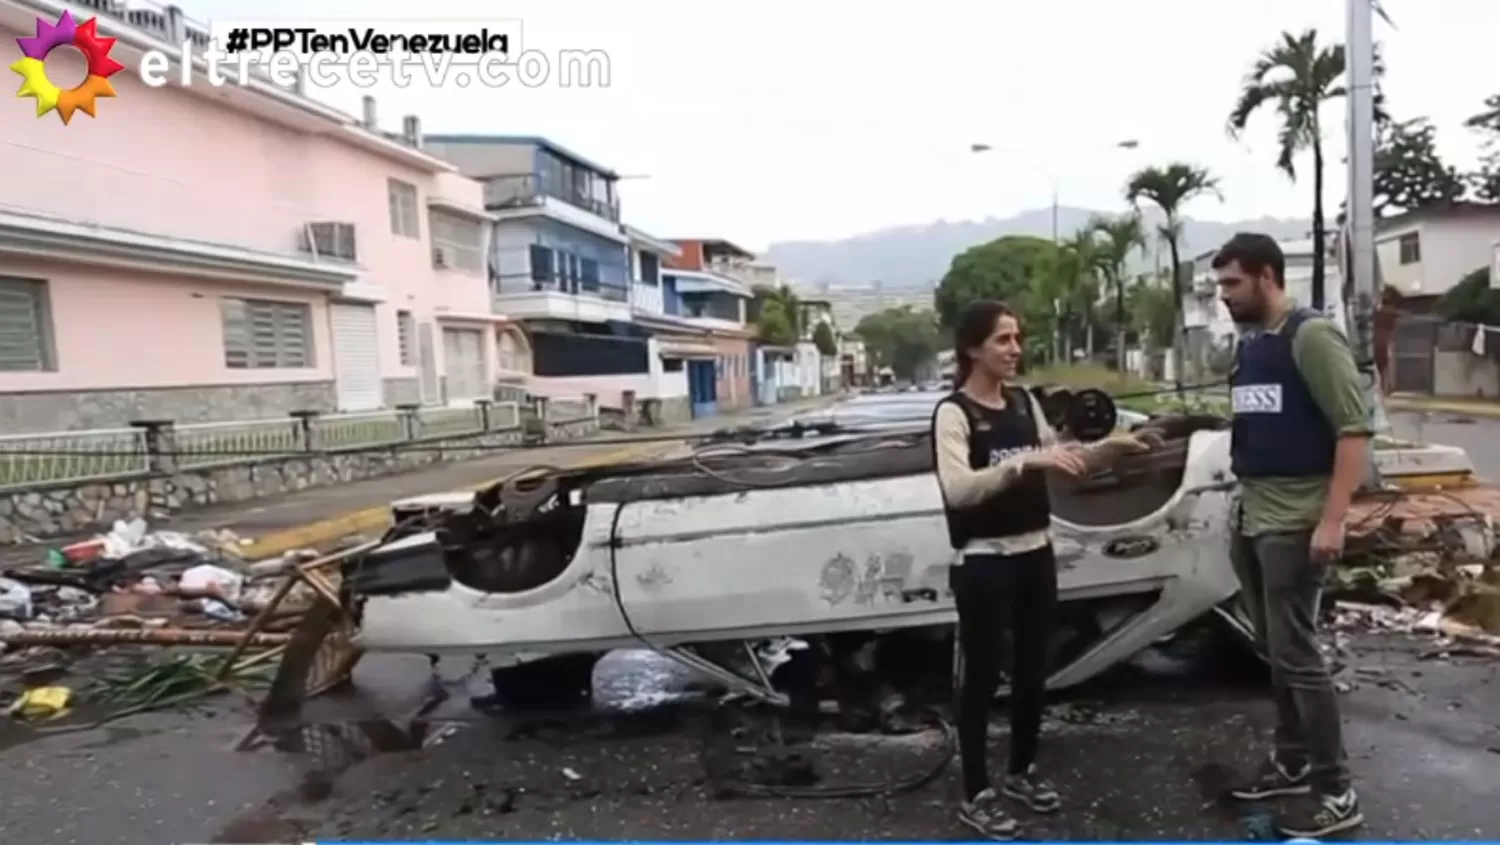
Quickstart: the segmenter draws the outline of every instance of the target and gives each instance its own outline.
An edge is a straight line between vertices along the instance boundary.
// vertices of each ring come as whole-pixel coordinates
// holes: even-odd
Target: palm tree
[[[1095,236],[1096,264],[1113,294],[1115,304],[1116,360],[1118,372],[1124,373],[1126,369],[1125,342],[1126,333],[1125,282],[1125,268],[1133,251],[1146,249],[1146,240],[1140,215],[1135,213],[1111,217],[1094,217],[1089,226],[1090,236]]]
[[[1182,162],[1175,162],[1162,166],[1147,167],[1130,176],[1125,189],[1125,199],[1138,209],[1141,199],[1154,203],[1165,215],[1165,222],[1158,231],[1167,242],[1171,261],[1170,276],[1175,326],[1173,341],[1174,376],[1179,383],[1183,374],[1183,345],[1181,264],[1180,249],[1181,221],[1180,214],[1182,207],[1194,198],[1209,194],[1222,199],[1217,180],[1206,169]]]
[[[1324,281],[1325,277],[1324,160],[1321,107],[1325,103],[1345,96],[1346,55],[1343,44],[1319,45],[1316,29],[1309,29],[1298,35],[1282,32],[1281,40],[1261,53],[1246,76],[1238,99],[1228,119],[1228,131],[1231,137],[1239,138],[1253,114],[1268,104],[1274,104],[1280,123],[1277,167],[1295,181],[1296,175],[1294,160],[1297,153],[1310,148],[1313,159],[1313,228],[1312,307],[1321,311],[1325,305]]]
[[[1082,319],[1085,330],[1085,352],[1086,360],[1092,361],[1095,347],[1094,314],[1099,297],[1098,280],[1098,262],[1100,258],[1093,232],[1085,227],[1063,241],[1060,247],[1065,257],[1064,272],[1069,274],[1067,289],[1071,308],[1076,308]]]

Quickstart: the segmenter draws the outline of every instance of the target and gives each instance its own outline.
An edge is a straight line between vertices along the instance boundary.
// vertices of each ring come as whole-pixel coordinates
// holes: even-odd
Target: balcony
[[[486,209],[493,211],[527,210],[548,211],[561,206],[570,211],[582,211],[610,225],[611,236],[624,242],[629,240],[619,230],[620,211],[618,201],[606,201],[580,193],[552,188],[535,174],[503,174],[483,178],[483,196]]]
[[[492,301],[494,311],[514,319],[553,319],[595,323],[610,322],[627,322],[631,319],[630,288],[608,283],[555,279],[538,280],[527,277],[501,277],[492,281],[493,290]]]
[[[664,298],[660,285],[647,284],[641,281],[636,281],[631,284],[630,297],[631,308],[638,313],[654,315],[665,315]]]

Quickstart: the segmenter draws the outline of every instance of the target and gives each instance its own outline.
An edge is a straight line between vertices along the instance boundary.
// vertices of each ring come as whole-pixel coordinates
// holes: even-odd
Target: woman
[[[1051,513],[1044,470],[1079,477],[1120,454],[1147,450],[1146,443],[1134,437],[1114,438],[1089,447],[1058,443],[1036,400],[1026,390],[1006,384],[1015,376],[1022,355],[1020,327],[1015,313],[1001,302],[977,301],[964,308],[955,330],[956,391],[939,403],[933,418],[935,461],[952,543],[959,555],[949,573],[957,608],[962,667],[957,721],[964,790],[959,819],[990,839],[1009,840],[1018,835],[1018,824],[1005,811],[989,781],[986,757],[988,710],[998,682],[1002,636],[1009,630],[1014,644],[1010,704],[1011,739],[1009,767],[1000,793],[1038,812],[1053,812],[1061,805],[1057,792],[1037,774],[1035,763],[1048,671],[1046,657],[1057,594],[1056,563],[1049,535]]]

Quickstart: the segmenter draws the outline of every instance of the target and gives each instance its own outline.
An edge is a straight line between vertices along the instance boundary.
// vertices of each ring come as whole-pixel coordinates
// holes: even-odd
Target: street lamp
[[[1054,172],[1051,178],[1052,191],[1051,202],[1051,238],[1055,244],[1060,242],[1059,223],[1059,212],[1060,208],[1059,197],[1059,175]],[[1137,149],[1140,145],[1138,139],[1122,139],[1113,143],[1109,148],[1131,150]],[[995,148],[985,143],[978,142],[970,144],[970,154],[978,154],[992,152]],[[1061,337],[1054,337],[1051,353],[1055,360],[1059,355]],[[1053,301],[1054,315],[1060,311],[1061,302]]]
[[[1059,183],[1060,177],[1056,172],[1051,177],[1052,190],[1051,203],[1051,226],[1052,240],[1056,242],[1060,240],[1059,233]],[[1123,139],[1112,144],[1111,148],[1116,149],[1135,150],[1141,145],[1137,139]],[[970,148],[971,154],[980,154],[995,151],[991,145],[983,143],[971,143]]]

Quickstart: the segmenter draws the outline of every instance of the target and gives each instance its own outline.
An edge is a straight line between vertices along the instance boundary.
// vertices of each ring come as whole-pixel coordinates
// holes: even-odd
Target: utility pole
[[[1348,109],[1349,113],[1348,192],[1348,253],[1346,263],[1352,284],[1348,285],[1353,301],[1344,303],[1351,317],[1350,336],[1357,359],[1364,365],[1373,366],[1373,315],[1379,292],[1376,288],[1373,201],[1374,114],[1373,109],[1373,12],[1370,0],[1348,0],[1349,23],[1348,44]]]
[[[1384,428],[1386,423],[1374,362],[1374,316],[1380,295],[1374,238],[1373,181],[1374,135],[1374,73],[1373,0],[1348,0],[1347,54],[1349,130],[1347,236],[1344,269],[1350,275],[1344,288],[1350,292],[1350,301],[1345,302],[1348,336],[1366,386],[1366,395],[1372,423],[1377,430]],[[1378,489],[1382,484],[1372,447],[1367,484]]]

